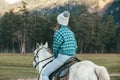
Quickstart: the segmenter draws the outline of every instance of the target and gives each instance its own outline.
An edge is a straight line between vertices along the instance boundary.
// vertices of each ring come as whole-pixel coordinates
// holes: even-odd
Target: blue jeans
[[[49,75],[54,71],[64,64],[68,59],[72,57],[72,56],[65,55],[61,54],[58,54],[57,59],[56,57],[53,61],[46,65],[44,69],[43,69],[41,73],[41,78],[42,76],[41,80],[49,80]]]

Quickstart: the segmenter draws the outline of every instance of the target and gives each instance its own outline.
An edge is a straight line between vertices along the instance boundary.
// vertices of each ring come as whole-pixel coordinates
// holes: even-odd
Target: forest
[[[47,42],[49,43],[49,47],[52,51],[53,36],[54,32],[53,30],[54,26],[57,22],[56,21],[56,17],[58,14],[59,13],[55,13],[50,15],[43,14],[39,12],[35,11],[33,12],[29,12],[26,7],[26,3],[25,5],[24,2],[22,8],[21,6],[19,12],[15,13],[11,9],[10,11],[5,13],[1,18],[0,16],[0,52],[3,53],[18,53],[22,54],[27,53],[32,53],[35,49],[37,41],[39,43],[43,43]],[[82,5],[77,8],[76,12],[71,12],[70,20],[69,23],[69,27],[75,34],[77,41],[78,46],[77,53],[120,53],[120,24],[117,24],[115,21],[113,16],[111,15],[105,15],[104,17],[100,16],[95,13],[90,14],[84,5]]]

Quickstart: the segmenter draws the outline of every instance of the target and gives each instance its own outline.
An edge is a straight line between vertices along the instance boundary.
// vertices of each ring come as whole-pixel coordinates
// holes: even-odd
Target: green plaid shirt
[[[76,53],[77,45],[75,37],[73,32],[66,26],[63,26],[63,25],[59,28],[61,29],[56,30],[54,34],[53,43],[53,51],[55,58],[57,57],[58,53],[59,53],[67,55],[74,56]]]

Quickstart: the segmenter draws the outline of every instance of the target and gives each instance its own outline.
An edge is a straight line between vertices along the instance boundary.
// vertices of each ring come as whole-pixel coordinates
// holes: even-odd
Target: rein
[[[37,63],[36,62],[35,68],[36,68],[38,64],[49,59],[53,57],[54,56],[52,56],[47,58],[43,60],[42,60]]]

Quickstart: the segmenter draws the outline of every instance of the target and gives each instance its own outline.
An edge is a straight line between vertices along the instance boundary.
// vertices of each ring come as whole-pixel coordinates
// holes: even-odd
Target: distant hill
[[[39,11],[43,10],[44,8],[44,10],[48,8],[49,9],[54,8],[54,7],[63,5],[69,2],[65,0],[21,0],[27,3],[27,9],[30,11],[35,11],[33,10]],[[13,4],[9,4],[6,2],[4,1],[6,0],[0,0],[0,14],[2,15],[6,12],[7,12],[12,9],[14,9],[14,12],[18,12],[19,10],[19,8],[17,7],[19,7],[23,4],[21,2]]]
[[[88,11],[91,12],[89,13],[96,12],[101,15],[102,13],[102,16],[104,12],[105,15],[109,15],[110,14],[114,16],[116,22],[120,23],[120,0],[22,0],[27,3],[27,9],[31,12],[35,11],[39,11],[43,13],[50,14],[62,12],[62,11],[67,10],[75,11],[78,8],[75,6],[80,5],[82,5],[83,4],[87,6],[88,7]],[[13,4],[9,4],[6,2],[4,1],[6,0],[0,0],[0,15],[2,16],[4,13],[9,11],[13,9],[14,12],[18,12],[19,11],[19,7],[23,5],[22,4],[21,2]]]
[[[120,24],[120,0],[117,0],[115,1],[109,6],[105,12],[106,12],[105,15],[112,15],[113,16],[116,23],[119,24]]]
[[[54,8],[55,10],[55,8],[60,10],[60,8],[62,8],[63,5],[65,9],[71,9],[73,8],[69,5],[80,5],[84,4],[84,5],[88,6],[89,9],[87,9],[91,12],[99,11],[103,9],[107,4],[112,2],[114,0],[21,0],[27,3],[27,7],[29,11],[35,11],[33,10],[41,11],[41,10],[43,11],[50,10]],[[19,10],[18,6],[19,7],[22,5],[21,2],[13,4],[9,4],[6,2],[4,1],[6,0],[0,0],[0,15],[3,15],[4,13],[10,11],[8,10],[14,9],[14,12],[20,11]],[[57,9],[56,11],[58,11]]]

